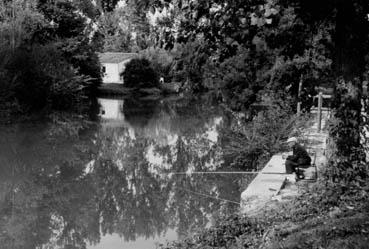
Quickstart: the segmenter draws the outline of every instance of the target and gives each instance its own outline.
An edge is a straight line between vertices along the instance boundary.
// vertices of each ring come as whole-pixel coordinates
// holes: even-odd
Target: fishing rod
[[[260,174],[273,174],[282,175],[286,174],[287,176],[287,173],[283,172],[271,172],[253,171],[207,171],[203,172],[195,171],[193,172],[173,172],[168,174],[173,175],[183,175],[202,174]]]
[[[198,192],[194,191],[184,188],[176,186],[175,187],[175,188],[183,190],[190,193],[198,195],[209,198],[218,200],[223,201],[234,204],[241,205],[241,203],[229,200],[222,198],[216,197],[206,194],[205,194]]]
[[[278,174],[280,175],[285,174],[287,173],[269,172],[264,172],[256,171],[252,172],[246,171],[217,171],[211,172],[207,171],[209,172],[179,172],[169,173],[172,175],[181,175],[200,174],[256,174],[260,173],[265,174]],[[198,192],[194,191],[184,188],[176,186],[175,187],[175,188],[180,189],[189,193],[197,195],[204,197],[227,202],[232,204],[241,205],[241,203],[226,199],[212,196],[211,195]]]

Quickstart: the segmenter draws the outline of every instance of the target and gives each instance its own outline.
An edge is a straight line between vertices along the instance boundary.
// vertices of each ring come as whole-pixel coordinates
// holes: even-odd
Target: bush
[[[54,109],[70,109],[78,106],[77,104],[82,98],[84,94],[83,90],[89,83],[89,78],[78,74],[77,69],[74,69],[63,57],[60,51],[53,45],[48,45],[44,46],[36,46],[26,49],[19,48],[13,52],[11,51],[5,51],[1,52],[9,59],[3,65],[0,74],[0,78],[6,77],[6,82],[0,82],[9,99],[20,104],[25,111],[39,109],[47,107]],[[0,94],[2,96],[5,94]]]
[[[189,237],[183,240],[171,242],[166,245],[162,244],[158,248],[165,249],[197,249],[202,248],[206,249],[215,248],[256,248],[260,240],[265,229],[256,219],[245,217],[241,217],[237,215],[231,215],[231,216],[223,218],[216,226],[206,229],[191,237]]]
[[[151,47],[141,51],[140,54],[144,58],[150,61],[154,70],[160,77],[164,77],[165,81],[166,82],[170,82],[172,79],[172,74],[173,74],[172,70],[174,63],[174,58],[172,54],[168,51],[161,48],[157,48]]]
[[[236,168],[240,168],[244,170],[256,170],[259,166],[264,164],[274,154],[283,150],[282,144],[292,131],[295,126],[300,127],[299,120],[285,105],[281,107],[282,103],[278,100],[274,99],[266,99],[260,104],[264,110],[260,110],[257,114],[247,113],[244,118],[236,117],[229,130],[225,130],[223,137],[224,142],[227,144],[223,150],[225,157],[230,161],[232,166]],[[252,117],[246,117],[246,115],[250,115]]]
[[[77,38],[73,38],[62,40],[56,43],[57,49],[62,52],[61,54],[65,61],[72,65],[76,69],[78,74],[88,76],[92,81],[94,83],[93,86],[97,86],[102,83],[101,66],[98,57],[93,48],[89,43],[89,39],[78,37]]]
[[[175,48],[172,50],[175,55],[175,64],[173,67],[175,71],[173,75],[174,81],[181,82],[185,83],[185,88],[194,92],[205,92],[206,88],[203,83],[203,76],[204,66],[207,62],[210,55],[208,45],[202,39],[198,39],[198,40],[184,44],[176,44]]]
[[[143,58],[135,58],[130,61],[126,66],[125,70],[122,74],[124,78],[124,83],[126,87],[137,88],[145,88],[158,87],[159,85],[158,76],[151,64],[147,59]]]
[[[329,125],[330,141],[330,156],[325,174],[326,179],[331,181],[339,187],[343,186],[347,189],[351,185],[358,187],[365,183],[369,176],[369,170],[366,158],[367,151],[364,146],[367,142],[367,135],[365,131],[368,124],[368,120],[362,112],[362,106],[366,111],[368,107],[358,87],[362,82],[347,83],[341,78],[336,87],[335,97],[332,104],[335,108],[333,112],[334,116]]]

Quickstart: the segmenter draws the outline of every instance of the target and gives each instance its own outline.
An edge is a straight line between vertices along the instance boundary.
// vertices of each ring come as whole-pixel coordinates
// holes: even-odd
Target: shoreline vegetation
[[[270,200],[260,209],[249,214],[243,214],[237,213],[220,217],[214,226],[182,240],[159,245],[161,249],[229,248],[263,248],[267,249],[291,248],[366,248],[369,241],[369,206],[367,192],[369,188],[368,184],[343,186],[338,187],[328,180],[329,169],[325,164],[318,173],[322,176],[314,183],[289,183],[281,190],[287,192],[285,200],[282,193],[280,200]],[[324,155],[330,155],[334,149],[331,142]],[[292,188],[299,188],[293,193],[288,193]],[[329,127],[325,127],[323,132],[327,134]]]
[[[333,88],[332,115],[328,129],[330,142],[328,161],[320,181],[294,200],[264,213],[262,218],[249,218],[236,215],[219,220],[216,226],[185,240],[161,246],[167,248],[366,248],[368,243],[369,209],[369,170],[367,162],[367,133],[368,121],[365,117],[369,109],[367,86],[369,79],[368,71],[369,39],[369,7],[366,1],[300,1],[296,0],[262,1],[196,1],[178,0],[168,1],[152,0],[136,1],[126,0],[124,6],[118,6],[116,1],[101,0],[95,5],[89,1],[45,0],[32,1],[13,0],[0,2],[0,119],[5,123],[27,118],[36,112],[67,112],[85,115],[98,89],[103,92],[125,94],[137,90],[156,95],[178,89],[159,85],[159,77],[165,77],[164,82],[181,82],[181,90],[189,95],[212,93],[214,101],[223,105],[233,115],[243,115],[243,121],[233,126],[227,137],[232,143],[224,152],[232,159],[231,165],[241,169],[245,165],[256,167],[281,148],[281,143],[296,127],[296,106],[299,101],[303,113],[308,114],[318,87]],[[101,85],[101,67],[96,52],[139,52],[140,58],[128,64],[123,76],[127,89]],[[148,17],[150,13],[159,17],[153,24]]]
[[[125,87],[123,84],[109,83],[99,85],[97,95],[102,97],[107,96],[119,96],[128,97],[137,95],[152,97],[158,96],[157,97],[181,93],[180,89],[182,84],[180,83],[166,83],[162,84],[157,87],[147,88],[133,88]]]

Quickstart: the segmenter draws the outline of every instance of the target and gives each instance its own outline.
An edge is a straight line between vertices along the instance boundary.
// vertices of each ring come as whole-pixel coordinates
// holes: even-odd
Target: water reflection
[[[146,101],[99,99],[101,107],[99,123],[87,126],[73,118],[59,117],[45,124],[16,125],[11,127],[3,127],[0,131],[0,160],[2,173],[0,177],[0,243],[6,248],[112,248],[155,248],[155,243],[183,237],[210,224],[216,217],[239,207],[222,199],[238,202],[240,194],[240,177],[232,175],[176,175],[170,173],[215,170],[225,167],[223,163],[221,129],[229,122],[221,109],[205,102],[185,99],[175,100]]]
[[[101,107],[100,110],[100,114],[103,119],[110,120],[123,120],[124,118],[124,116],[121,110],[123,110],[123,107],[124,101],[125,100],[100,98],[99,100],[98,98],[98,103],[99,103]]]

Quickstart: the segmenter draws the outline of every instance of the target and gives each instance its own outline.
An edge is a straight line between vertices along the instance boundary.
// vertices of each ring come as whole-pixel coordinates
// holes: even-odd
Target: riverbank
[[[261,198],[253,203],[246,212],[236,214],[218,221],[217,225],[192,237],[180,242],[176,242],[161,248],[170,249],[211,248],[260,248],[265,249],[288,248],[343,248],[347,249],[356,248],[367,248],[369,235],[369,204],[368,200],[369,184],[367,183],[362,186],[344,186],[340,187],[327,181],[324,175],[326,163],[327,146],[326,142],[327,134],[326,130],[320,133],[316,131],[316,123],[303,132],[303,137],[310,150],[316,150],[316,163],[318,170],[318,178],[316,182],[303,181],[295,182],[289,178],[284,181],[280,190],[269,188],[274,194],[267,199]],[[264,188],[269,189],[267,184]]]
[[[291,186],[298,184],[296,181],[294,174],[285,174],[285,160],[282,155],[287,153],[287,152],[274,155],[260,172],[241,195],[241,213],[248,215],[255,215],[271,201],[276,200],[280,201],[288,196],[288,198],[298,195],[296,188]],[[329,111],[322,112],[321,126],[323,130],[318,130],[318,120],[313,113],[314,117],[310,126],[304,129],[299,137],[300,143],[304,145],[313,160],[313,165],[305,170],[305,179],[301,182],[309,183],[317,181],[317,177],[324,168],[326,163],[326,158],[325,153],[327,144],[328,132],[326,128],[326,125],[329,118]]]
[[[122,84],[110,83],[108,84],[102,84],[102,85],[98,87],[98,95],[103,96],[131,96],[133,95],[158,96],[170,94],[176,94],[180,92],[181,83],[166,83],[162,84],[157,88],[146,88],[140,89],[124,87]]]

